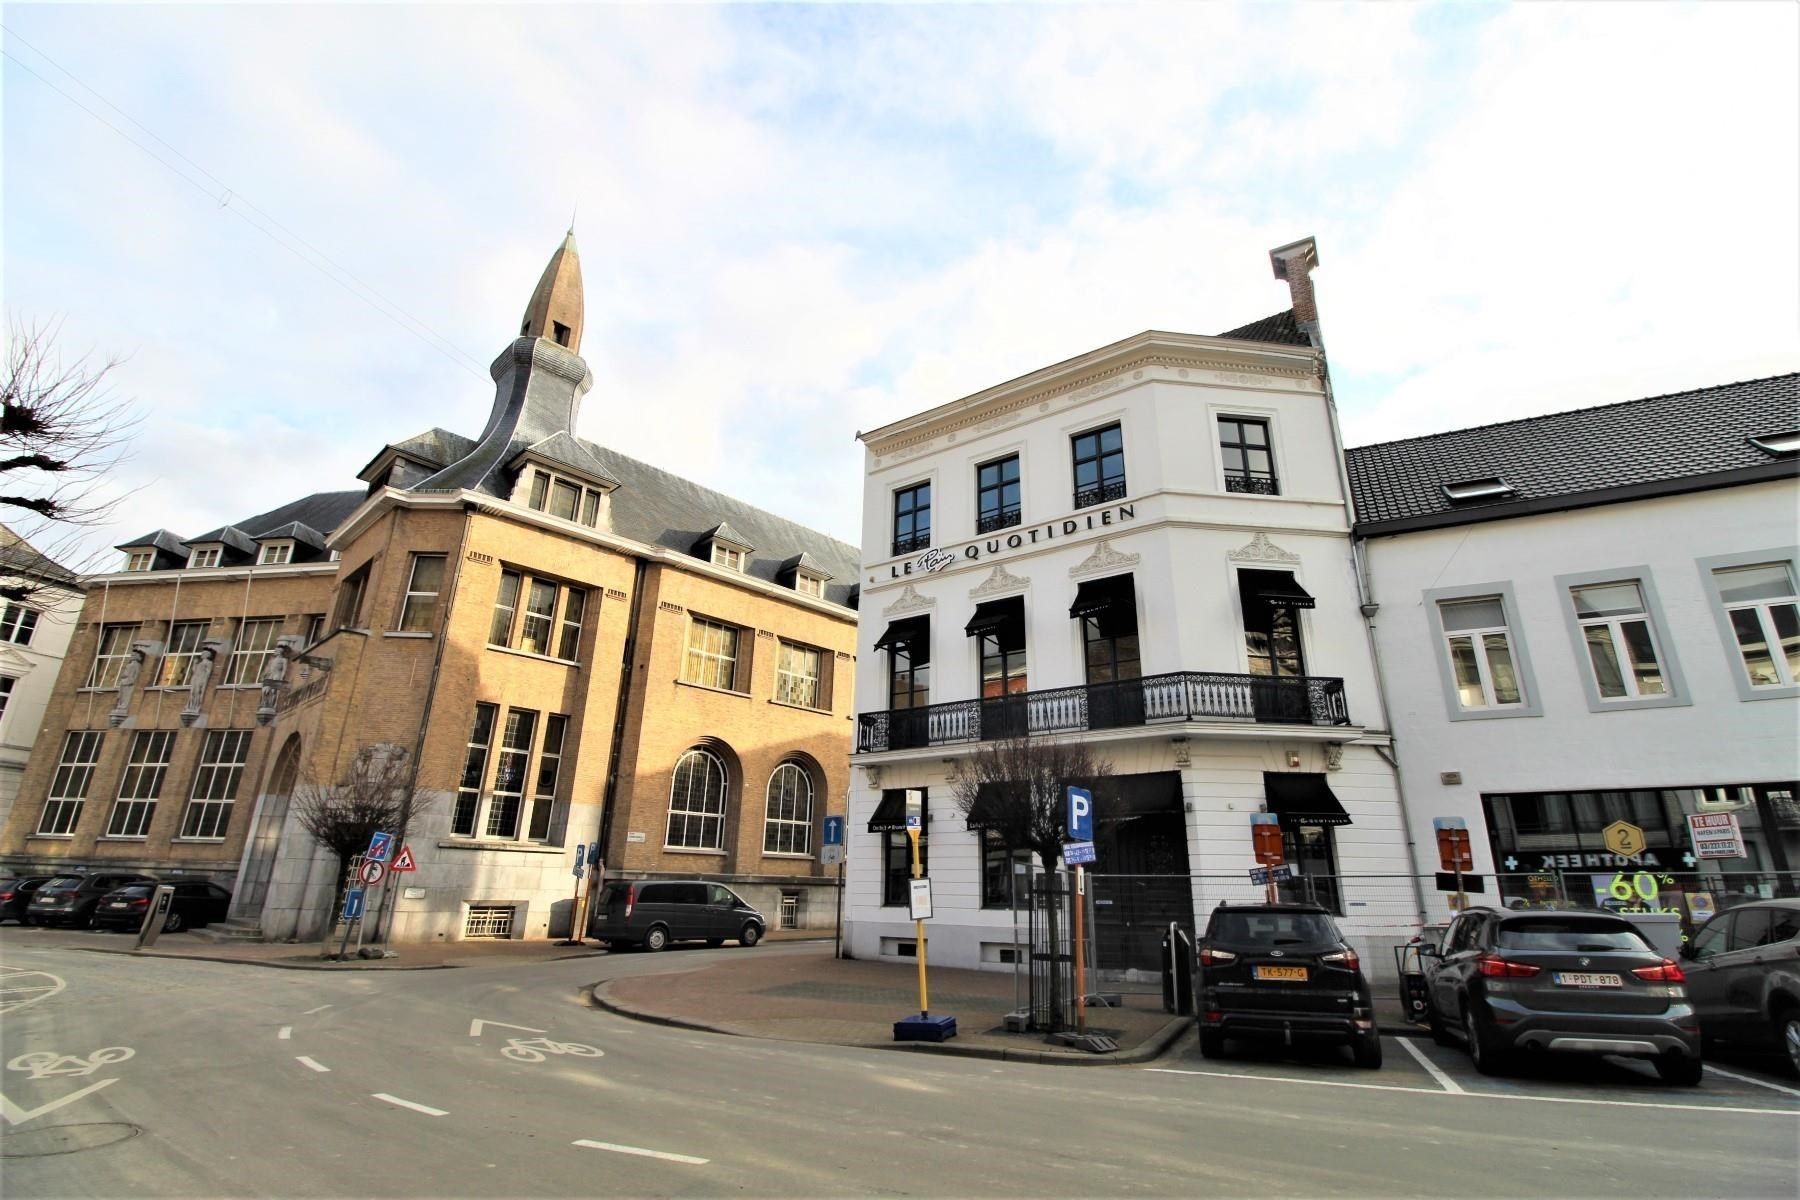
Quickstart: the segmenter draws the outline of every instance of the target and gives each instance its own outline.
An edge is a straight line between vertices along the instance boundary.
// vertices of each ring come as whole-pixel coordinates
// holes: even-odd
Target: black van
[[[608,884],[601,892],[589,923],[589,935],[613,950],[638,944],[651,951],[661,951],[674,941],[702,940],[715,947],[734,937],[745,947],[757,945],[767,928],[763,914],[721,884],[697,881],[624,881]]]

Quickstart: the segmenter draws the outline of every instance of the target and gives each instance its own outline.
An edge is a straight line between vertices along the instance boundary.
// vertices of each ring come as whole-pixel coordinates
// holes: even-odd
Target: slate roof
[[[1227,338],[1304,346],[1310,346],[1311,342],[1307,335],[1299,329],[1292,308],[1225,332],[1216,336]]]
[[[0,568],[15,573],[67,584],[78,589],[80,585],[80,576],[58,563],[4,525],[0,523]]]
[[[188,545],[172,532],[166,529],[158,529],[139,537],[117,545],[115,549],[124,550],[153,548],[184,557],[189,553]]]
[[[326,539],[324,535],[303,522],[291,521],[284,525],[270,529],[256,536],[256,541],[261,542],[288,539],[322,550],[326,547]]]
[[[519,451],[514,460],[525,455],[533,455],[570,468],[579,473],[602,483],[617,486],[618,481],[612,478],[592,452],[581,440],[564,431],[559,431]]]
[[[243,554],[253,555],[257,549],[252,537],[236,526],[224,526],[187,540],[190,546],[217,543]]]
[[[391,450],[441,468],[464,457],[475,448],[476,442],[451,431],[435,427],[420,434],[386,446],[370,460],[358,474],[359,478],[366,476],[372,466]]]
[[[252,538],[261,538],[293,522],[298,522],[328,535],[368,498],[364,490],[315,493],[233,524]]]
[[[1747,438],[1784,432],[1800,426],[1800,374],[1788,374],[1347,449],[1347,466],[1361,532],[1396,532],[1400,529],[1462,523],[1798,474],[1800,460],[1776,457],[1748,443]],[[1442,485],[1495,476],[1517,489],[1517,496],[1482,503],[1451,504]]]

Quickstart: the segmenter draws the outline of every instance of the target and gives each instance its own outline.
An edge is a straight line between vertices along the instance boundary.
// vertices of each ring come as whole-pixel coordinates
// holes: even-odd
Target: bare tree
[[[951,792],[964,817],[977,817],[985,827],[996,832],[1009,850],[1027,850],[1036,855],[1047,878],[1052,877],[1066,839],[1066,788],[1071,785],[1087,787],[1099,796],[1105,792],[1111,776],[1111,764],[1096,757],[1087,744],[1042,737],[1015,737],[987,743],[961,762]],[[1051,971],[1050,1010],[1055,1021],[1061,1014],[1061,984],[1059,972]],[[1058,942],[1058,905],[1047,905],[1047,930],[1053,947]]]
[[[54,346],[59,326],[30,325],[8,318],[0,377],[0,517],[31,553],[27,562],[16,549],[5,561],[12,569],[30,568],[39,558],[78,571],[89,565],[93,553],[82,545],[87,531],[103,523],[124,494],[110,494],[103,481],[119,465],[138,420],[132,404],[113,395],[107,379],[120,360],[80,355],[67,362]],[[42,586],[24,573],[0,581],[0,598],[24,601]]]
[[[411,822],[431,804],[431,793],[417,782],[406,749],[387,743],[361,747],[338,781],[326,783],[304,770],[294,789],[291,810],[301,827],[336,858],[337,870],[330,913],[339,912],[350,861],[366,849],[375,831],[397,832],[401,837]]]

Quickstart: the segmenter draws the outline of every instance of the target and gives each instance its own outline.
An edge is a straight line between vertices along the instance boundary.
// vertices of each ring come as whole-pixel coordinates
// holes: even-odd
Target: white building
[[[84,599],[78,577],[46,556],[5,526],[0,524],[0,828],[4,828],[41,725]]]
[[[1798,600],[1800,376],[1789,375],[1352,449],[1347,457],[1377,613],[1373,621],[1422,871],[1437,870],[1432,818],[1463,817],[1472,833],[1476,872],[1503,874],[1482,899],[1524,904],[1550,897],[1703,915],[1734,897],[1776,891],[1779,872],[1800,871],[1800,604]],[[1733,814],[1744,838],[1743,858],[1697,861],[1685,817],[1701,812]],[[1620,855],[1603,831],[1619,820],[1642,830],[1641,851]],[[1433,897],[1434,917],[1448,915],[1442,897]]]
[[[1011,953],[1010,849],[969,824],[951,795],[958,761],[987,739],[1018,731],[1085,740],[1111,767],[1122,794],[1098,815],[1096,874],[1119,881],[1097,903],[1099,937],[1152,968],[1167,921],[1200,922],[1220,899],[1253,900],[1250,814],[1281,811],[1292,861],[1355,937],[1401,936],[1417,924],[1421,901],[1403,873],[1405,823],[1353,565],[1345,476],[1308,276],[1317,259],[1310,239],[1271,252],[1277,276],[1289,281],[1295,308],[1220,336],[1145,332],[861,435],[867,454],[857,688],[858,740],[852,775],[846,940],[857,958],[897,958],[916,952],[905,900],[908,853],[900,808],[906,788],[926,791],[926,854],[936,913],[929,927],[932,961],[957,967],[1004,963]]]

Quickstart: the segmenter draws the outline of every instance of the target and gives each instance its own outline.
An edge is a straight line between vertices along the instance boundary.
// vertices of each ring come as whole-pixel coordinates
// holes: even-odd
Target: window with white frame
[[[357,628],[361,619],[361,609],[370,576],[370,564],[366,563],[345,577],[339,586],[332,624],[332,629]]]
[[[1714,570],[1713,577],[1751,687],[1788,687],[1800,682],[1800,605],[1793,569],[1786,561]]]
[[[468,742],[452,820],[451,833],[456,836],[473,837],[476,830],[482,792],[486,779],[486,770],[499,708],[492,703],[478,702],[475,707],[472,731]]]
[[[144,550],[128,552],[125,567],[125,571],[134,573],[151,571],[155,555],[153,551]]]
[[[400,619],[399,630],[406,632],[430,632],[435,624],[447,555],[441,554],[414,554]]]
[[[0,640],[23,646],[29,646],[39,619],[39,612],[27,606],[8,602],[0,614]]]
[[[1439,602],[1439,613],[1454,678],[1459,706],[1467,710],[1515,706],[1524,701],[1515,665],[1503,602],[1499,596]]]
[[[162,658],[158,679],[158,686],[173,688],[186,688],[190,681],[193,667],[200,654],[209,623],[205,621],[176,622],[171,625],[166,649]]]
[[[549,714],[546,718],[544,737],[540,751],[527,836],[530,840],[542,842],[549,840],[552,831],[557,789],[564,747],[568,717],[562,714]]]
[[[220,565],[222,550],[219,546],[196,547],[191,552],[188,564],[189,568],[212,568]]]
[[[597,525],[602,494],[596,489],[539,468],[534,470],[528,495],[528,507],[557,517],[593,527]]]
[[[166,730],[148,730],[134,733],[116,800],[107,825],[105,837],[140,839],[147,836],[173,749],[175,732]]]
[[[561,612],[556,657],[571,661],[578,659],[582,619],[584,615],[586,591],[572,587],[565,590]]]
[[[194,840],[224,839],[248,754],[252,734],[251,730],[207,730],[188,805],[183,816],[179,837]]]
[[[811,775],[799,764],[791,761],[780,764],[771,775],[768,786],[765,822],[764,854],[811,854],[814,790]]]
[[[6,711],[9,705],[11,696],[17,681],[13,676],[0,676],[0,722],[3,722]]]
[[[549,655],[558,589],[553,582],[533,578],[527,587],[524,611],[515,646],[530,653]]]
[[[824,592],[824,580],[820,577],[804,573],[797,573],[795,580],[795,588],[800,594],[823,598]]]
[[[1667,687],[1641,586],[1635,579],[1571,587],[1571,596],[1601,700],[1633,699],[1666,695]]]
[[[116,688],[124,663],[130,656],[132,640],[136,637],[139,626],[134,624],[107,624],[102,626],[97,644],[96,655],[83,687],[107,689]]]
[[[255,618],[242,621],[228,664],[224,686],[258,686],[268,660],[273,653],[282,628],[282,618]]]
[[[279,541],[261,545],[258,560],[258,565],[286,565],[292,561],[294,543],[289,541]]]
[[[309,648],[317,644],[324,637],[325,618],[324,614],[309,614],[303,620],[303,637],[304,645]]]
[[[696,616],[690,618],[681,677],[681,681],[726,690],[736,690],[738,658],[741,630],[734,626]]]
[[[817,648],[781,641],[779,648],[776,676],[775,699],[781,703],[816,709],[823,707],[821,682],[822,654]]]
[[[697,747],[684,753],[678,761],[672,778],[666,848],[722,850],[728,776],[724,762],[709,750]]]
[[[579,649],[581,620],[585,614],[585,589],[507,569],[502,571],[489,631],[489,644],[574,662]]]
[[[711,563],[737,571],[742,571],[744,563],[744,551],[727,543],[714,540],[711,545]]]
[[[78,822],[103,744],[103,731],[70,731],[65,734],[61,753],[36,832],[41,835],[64,836],[72,834]]]
[[[535,734],[538,714],[530,710],[513,708],[507,711],[503,724],[500,745],[484,830],[485,837],[509,840],[517,839],[530,757]]]

